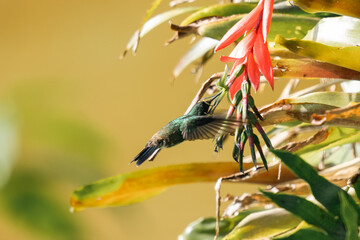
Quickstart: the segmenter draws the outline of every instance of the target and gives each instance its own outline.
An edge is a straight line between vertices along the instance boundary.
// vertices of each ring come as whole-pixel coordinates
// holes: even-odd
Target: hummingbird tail
[[[150,147],[145,147],[134,159],[131,163],[134,162],[136,162],[136,165],[139,166],[144,162],[149,159],[149,160],[153,160],[158,153],[161,149],[157,146],[152,146]]]

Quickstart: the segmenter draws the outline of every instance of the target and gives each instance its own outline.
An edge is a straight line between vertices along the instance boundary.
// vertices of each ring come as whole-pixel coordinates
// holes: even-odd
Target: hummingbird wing
[[[184,124],[184,128],[182,130],[183,139],[187,140],[208,139],[213,138],[221,132],[226,134],[230,134],[234,133],[235,129],[243,123],[234,119],[228,119],[218,116],[208,115],[206,116],[199,116],[191,118]]]

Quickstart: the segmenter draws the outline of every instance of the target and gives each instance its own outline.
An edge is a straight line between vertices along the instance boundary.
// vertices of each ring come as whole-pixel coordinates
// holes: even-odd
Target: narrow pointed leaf
[[[182,14],[187,13],[193,12],[201,8],[199,7],[186,7],[182,8],[178,8],[170,10],[166,12],[164,12],[151,18],[147,21],[144,24],[141,28],[140,34],[139,35],[139,30],[135,32],[127,44],[126,48],[121,56],[124,57],[127,51],[132,48],[136,45],[137,47],[138,43],[138,37],[141,38],[143,37],[149,32],[161,24],[168,21],[172,18]]]
[[[311,152],[317,151],[321,151],[346,144],[360,141],[360,133],[358,130],[350,128],[342,128],[332,127],[328,129],[327,134],[328,134],[325,141],[319,142],[314,143],[307,146],[296,152],[296,153],[300,155]]]
[[[318,175],[315,169],[298,156],[294,154],[287,152],[279,150],[272,150],[273,153],[282,160],[283,163],[300,178],[306,181],[310,186],[312,192],[315,198],[330,212],[335,215],[340,216],[340,207],[339,192],[345,192],[344,190],[337,186],[331,183],[323,177]],[[360,213],[360,208],[350,196],[346,194],[346,197],[350,204],[355,208],[358,213]],[[360,223],[360,221],[357,222]]]
[[[344,15],[360,18],[360,2],[357,0],[340,0],[336,1],[322,0],[293,0],[293,3],[301,8],[305,11],[312,13],[321,12],[327,12]]]
[[[335,124],[339,126],[350,127],[351,127],[359,129],[360,127],[360,103],[355,104],[345,107],[336,109],[328,111],[327,111],[323,114],[317,115],[319,114],[314,114],[312,118],[312,124],[319,125],[320,125],[326,122],[328,124]]]
[[[261,192],[279,206],[287,210],[297,216],[301,218],[308,223],[325,230],[328,234],[336,239],[342,239],[345,235],[345,230],[340,222],[335,220],[335,217],[320,207],[304,198],[299,197],[295,195],[283,194],[279,193],[278,195],[270,192],[262,191]]]
[[[193,62],[204,55],[209,51],[215,47],[218,42],[219,41],[209,38],[205,38],[207,37],[201,39],[193,46],[191,48],[180,60],[177,64],[173,71],[173,78],[177,78],[183,70]]]
[[[176,7],[181,4],[191,3],[195,1],[196,0],[172,0],[169,2],[169,6],[172,7]]]
[[[88,207],[100,207],[118,205],[125,205],[139,202],[158,194],[170,186],[180,184],[195,182],[200,182],[215,181],[220,177],[229,175],[238,171],[237,164],[231,163],[210,163],[208,164],[193,164],[175,165],[122,174],[117,176],[101,180],[94,183],[75,190],[71,198],[71,204],[75,211]]]
[[[360,93],[355,93],[333,92],[314,92],[316,93],[311,93],[300,97],[281,100],[281,101],[285,101],[287,103],[312,103],[325,104],[338,107],[345,107],[349,105],[351,102],[360,103]]]
[[[239,172],[238,164],[234,162],[222,162],[220,163],[198,163],[177,165],[173,165],[123,174],[98,181],[75,190],[71,197],[71,205],[75,211],[90,207],[100,207],[128,205],[142,201],[152,197],[160,193],[169,187],[174,185],[199,182],[215,182],[218,178],[234,174]],[[253,178],[244,179],[244,182],[249,182],[267,184],[278,182],[277,173],[277,168],[269,169],[269,173],[258,174]],[[291,180],[295,177],[284,169],[281,181]],[[254,166],[251,163],[244,164],[245,170]]]
[[[144,23],[145,22],[152,16],[154,12],[158,7],[162,1],[163,0],[154,0],[151,5],[151,6],[147,11],[146,15],[144,19]]]
[[[204,8],[193,13],[183,20],[180,25],[183,26],[187,25],[198,20],[211,17],[226,17],[238,14],[244,14],[248,13],[256,7],[256,4],[252,3],[241,3],[235,4],[232,3],[228,4],[218,4],[207,7]]]
[[[351,183],[356,193],[358,199],[360,199],[360,171],[358,170],[351,178]]]
[[[360,72],[360,47],[334,47],[315,42],[296,39],[286,39],[279,35],[275,38],[275,42],[287,48],[291,51],[301,56],[309,57],[317,60],[333,64],[355,70]]]
[[[360,239],[359,238],[358,224],[357,224],[359,216],[356,210],[348,201],[345,195],[347,194],[343,192],[339,192],[340,202],[340,216],[344,224],[347,231],[346,232],[346,240]]]
[[[300,16],[294,16],[290,15],[278,14],[274,13],[272,17],[272,21],[270,31],[268,35],[268,41],[274,41],[276,35],[279,34],[283,36],[288,38],[292,37],[303,38],[306,34],[307,31],[312,29],[318,22],[320,18]],[[236,23],[246,15],[236,15],[229,17],[210,21],[208,20],[197,24],[192,31],[192,33],[195,32],[200,35],[220,40],[224,34]]]
[[[312,79],[317,78],[322,78],[345,79],[360,79],[360,72],[332,64],[318,61],[311,59],[297,59],[283,58],[279,59],[274,57],[272,60],[274,76],[280,78],[308,78]]]
[[[193,13],[183,20],[180,25],[184,26],[202,19],[213,17],[228,17],[233,15],[244,14],[248,13],[256,7],[257,3],[239,2],[241,3],[234,3],[218,4],[203,8]],[[286,14],[296,16],[319,17],[327,16],[331,16],[331,14],[312,14],[302,11],[299,7],[292,5],[287,4],[284,2],[279,2],[274,5],[273,12],[279,14]]]

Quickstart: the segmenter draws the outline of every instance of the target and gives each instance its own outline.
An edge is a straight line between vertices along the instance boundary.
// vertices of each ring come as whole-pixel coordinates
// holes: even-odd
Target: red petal
[[[260,73],[258,64],[255,61],[252,52],[249,52],[247,59],[247,70],[250,81],[256,92],[258,88],[260,81]]]
[[[263,27],[262,28],[263,37],[265,42],[267,38],[267,36],[269,32],[271,21],[273,10],[274,0],[265,0],[264,3],[264,7],[262,23]]]
[[[237,59],[232,68],[230,72],[230,76],[227,81],[226,84],[226,85],[230,86],[232,85],[234,81],[236,76],[235,75],[235,71],[238,67],[239,66],[243,65],[244,63],[245,65],[246,59],[246,55],[245,57],[241,59]]]
[[[267,43],[265,40],[265,43],[261,33],[258,33],[256,38],[254,52],[257,62],[262,73],[265,77],[269,83],[272,88],[273,90],[274,88],[274,81],[273,70],[269,52]]]
[[[245,64],[246,60],[246,57],[245,57],[241,59],[236,59],[236,61],[233,66],[230,72],[230,75],[232,75],[236,69],[237,67],[238,66],[244,64]]]
[[[233,99],[235,95],[238,90],[241,90],[241,85],[243,81],[245,75],[246,69],[245,69],[243,73],[237,78],[236,78],[234,82],[231,86],[229,90],[231,98],[232,99]]]
[[[234,62],[238,60],[238,58],[235,58],[227,56],[221,56],[220,59],[221,62],[226,62],[224,63],[230,62]]]
[[[263,5],[263,0],[260,0],[257,6],[248,14],[240,20],[230,29],[228,31],[222,38],[218,44],[215,49],[215,52],[229,45],[239,38],[240,37],[246,32],[250,31],[255,25],[264,6]]]
[[[236,58],[240,58],[238,59],[245,57],[248,53],[253,47],[256,39],[256,31],[251,31],[245,38],[241,40],[230,54],[229,57]]]

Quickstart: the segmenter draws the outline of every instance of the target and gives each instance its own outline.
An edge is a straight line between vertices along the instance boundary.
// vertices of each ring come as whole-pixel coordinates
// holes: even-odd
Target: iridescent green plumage
[[[167,124],[157,132],[153,136],[145,146],[145,148],[136,156],[132,162],[136,162],[137,167],[147,160],[153,160],[162,148],[168,148],[176,145],[186,140],[208,139],[213,138],[217,135],[220,130],[226,133],[232,133],[234,130],[240,123],[232,119],[227,119],[224,117],[209,114],[210,105],[214,98],[207,101],[201,101],[196,104],[189,113],[173,120]]]

